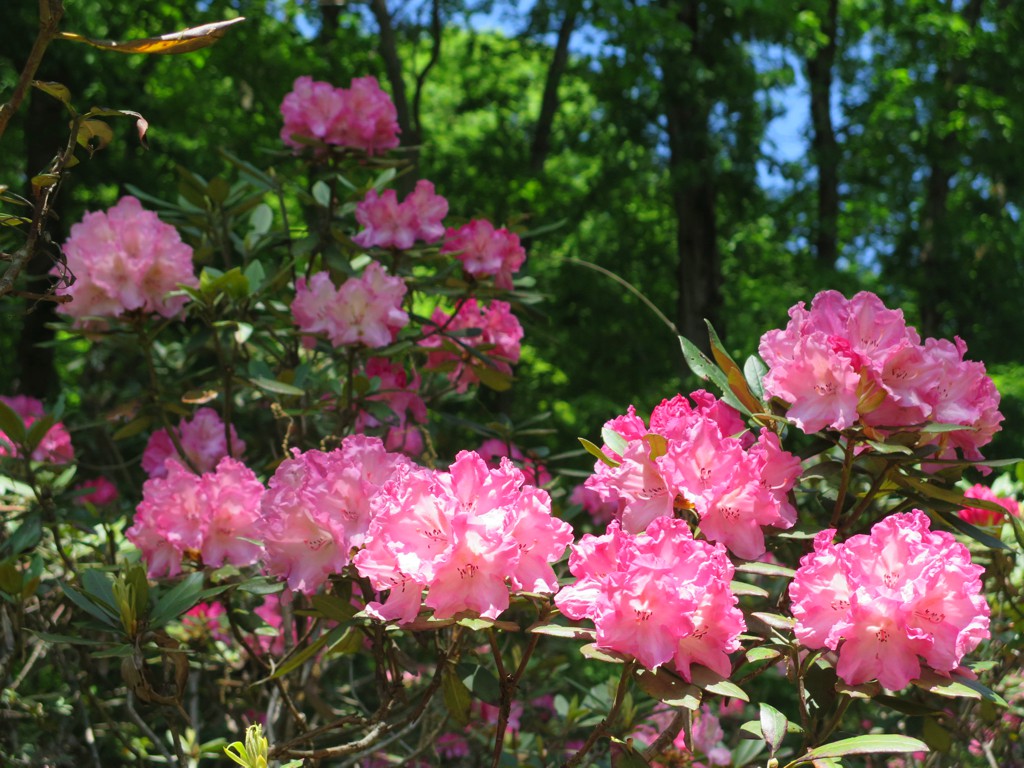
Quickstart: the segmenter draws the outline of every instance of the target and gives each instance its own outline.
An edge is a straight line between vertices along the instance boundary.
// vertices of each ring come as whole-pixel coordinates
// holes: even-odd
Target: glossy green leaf
[[[469,722],[472,697],[470,691],[452,668],[446,666],[442,673],[442,695],[444,703],[454,724],[464,728]]]
[[[201,598],[203,590],[204,576],[203,572],[193,572],[186,576],[172,588],[158,597],[151,616],[151,626],[156,628],[179,616],[194,606]]]
[[[820,758],[831,758],[857,754],[875,754],[921,752],[930,752],[928,745],[920,740],[900,735],[881,735],[869,734],[841,740],[820,746],[810,750],[798,761],[804,763]]]
[[[599,447],[585,438],[579,437],[579,441],[587,452],[608,466],[613,468],[619,466],[619,462],[616,461],[605,455]]]
[[[763,737],[773,755],[778,751],[787,732],[788,720],[786,716],[770,705],[762,702],[759,706],[759,720]]]

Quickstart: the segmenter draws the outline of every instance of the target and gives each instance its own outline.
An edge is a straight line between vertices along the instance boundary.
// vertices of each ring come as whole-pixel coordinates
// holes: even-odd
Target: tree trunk
[[[810,94],[810,107],[812,130],[812,154],[818,173],[817,230],[815,237],[816,256],[819,264],[830,268],[835,266],[838,254],[839,174],[839,153],[831,113],[831,96],[834,64],[837,50],[838,12],[838,0],[829,0],[825,17],[821,19],[821,32],[828,37],[828,43],[818,48],[814,56],[807,60],[807,71]]]
[[[559,29],[557,40],[552,60],[547,72],[539,116],[531,145],[530,158],[531,171],[536,175],[541,172],[550,150],[550,136],[559,105],[558,90],[560,82],[568,64],[569,44],[579,10],[579,2],[573,2],[567,10]]]

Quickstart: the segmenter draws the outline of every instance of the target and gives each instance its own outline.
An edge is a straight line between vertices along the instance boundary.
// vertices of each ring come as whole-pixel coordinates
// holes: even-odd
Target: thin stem
[[[852,473],[854,454],[854,445],[852,440],[847,438],[844,450],[844,459],[842,476],[831,521],[829,527],[836,529],[843,511],[843,507],[848,490]]]
[[[689,734],[692,722],[692,711],[684,707],[678,710],[669,724],[643,753],[643,757],[649,761],[657,756],[667,748],[683,729]],[[692,742],[688,739],[686,743],[688,745]]]
[[[610,270],[588,261],[571,257],[564,257],[562,260],[568,263],[589,268],[611,279],[634,295],[657,316],[662,323],[675,335],[680,334],[675,324],[665,316],[657,306],[638,289],[625,279]]]
[[[0,107],[0,137],[1,139],[10,120],[18,110],[29,88],[49,44],[57,37],[59,25],[65,11],[62,0],[39,0],[40,21],[38,34],[9,101]]]
[[[632,674],[636,666],[636,661],[631,661],[625,664],[618,684],[614,701],[609,713],[593,730],[584,744],[568,761],[563,764],[563,768],[574,768],[582,763],[584,758],[598,740],[605,735],[616,719],[623,704]]]

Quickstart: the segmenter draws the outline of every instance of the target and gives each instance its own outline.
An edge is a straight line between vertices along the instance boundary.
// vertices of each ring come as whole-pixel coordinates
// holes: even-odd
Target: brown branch
[[[17,83],[9,101],[0,108],[0,137],[1,139],[10,120],[19,108],[32,82],[49,44],[57,37],[59,24],[64,14],[63,0],[39,0],[40,21],[39,32]]]
[[[431,8],[431,19],[430,30],[432,42],[431,53],[429,60],[417,76],[411,112],[411,120],[415,128],[417,137],[422,137],[422,130],[420,118],[422,93],[427,76],[432,68],[437,64],[440,58],[442,38],[442,27],[439,0],[433,0]]]

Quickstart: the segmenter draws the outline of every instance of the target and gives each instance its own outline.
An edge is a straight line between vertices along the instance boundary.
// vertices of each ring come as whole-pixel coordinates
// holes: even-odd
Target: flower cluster
[[[254,565],[260,555],[259,546],[247,540],[255,536],[263,487],[252,471],[239,461],[226,456],[220,460],[213,472],[197,476],[174,459],[164,463],[165,475],[148,479],[143,486],[143,498],[137,508],[133,524],[126,532],[126,538],[140,549],[151,577],[174,576],[180,573],[183,558],[201,559],[204,565],[217,567],[227,563],[240,566]]]
[[[776,434],[762,428],[757,440],[747,431],[739,413],[703,390],[691,394],[695,407],[682,395],[663,401],[651,414],[649,429],[631,406],[627,414],[612,420],[604,426],[622,439],[623,446],[604,446],[604,453],[613,459],[614,467],[600,461],[595,464],[595,473],[586,482],[586,487],[598,493],[600,500],[618,504],[617,518],[628,533],[641,533],[653,519],[673,516],[677,508],[690,508],[698,514],[702,533],[713,542],[720,542],[740,558],[755,559],[765,553],[764,527],[790,528],[796,522],[796,511],[787,497],[802,469],[798,458],[782,449]]]
[[[448,203],[444,197],[435,193],[434,185],[426,180],[420,180],[412,193],[408,195],[402,203],[398,203],[396,190],[390,189],[379,195],[376,190],[370,190],[356,208],[355,215],[363,230],[352,238],[354,242],[365,248],[377,247],[386,248],[410,249],[417,240],[429,243],[439,240],[445,231],[442,222],[448,211]]]
[[[71,296],[72,302],[60,305],[59,311],[68,314],[80,325],[88,317],[117,317],[124,312],[137,310],[169,318],[178,315],[188,300],[186,295],[167,296],[180,286],[197,287],[198,281],[193,273],[192,248],[183,242],[175,228],[160,221],[155,213],[143,209],[137,198],[126,196],[106,212],[87,212],[81,221],[72,226],[70,235],[63,248],[68,270],[75,279],[58,287],[57,294]],[[61,266],[54,268],[54,274],[60,274]]]
[[[383,486],[397,470],[411,464],[403,455],[388,452],[379,439],[358,435],[345,437],[338,449],[328,452],[312,450],[303,453],[296,450],[292,458],[282,462],[269,482],[269,486],[260,503],[261,516],[258,536],[264,543],[266,571],[286,579],[291,589],[309,594],[325,583],[329,575],[340,572],[350,561],[352,549],[363,545],[371,520],[371,503]]]
[[[409,322],[409,316],[401,307],[407,288],[401,277],[389,276],[381,265],[375,261],[369,263],[359,277],[348,279],[336,290],[327,272],[318,272],[307,282],[302,276],[296,280],[296,295],[291,307],[296,324],[305,333],[325,333],[334,347],[360,344],[373,348],[383,347],[391,343],[399,330]]]
[[[969,523],[978,526],[998,526],[1007,520],[1007,516],[1020,517],[1021,513],[1019,502],[1014,499],[997,495],[992,489],[984,485],[976,484],[964,492],[965,497],[987,501],[997,504],[1005,509],[1005,513],[1001,514],[993,510],[976,507],[969,507],[959,510],[958,514],[960,518]]]
[[[473,220],[460,228],[448,230],[441,252],[451,254],[462,263],[465,273],[476,278],[493,275],[496,287],[507,290],[513,289],[512,277],[524,263],[526,254],[517,235],[508,231],[504,226],[496,230],[488,220]]]
[[[889,516],[873,526],[869,535],[856,535],[839,545],[831,543],[836,531],[829,529],[816,535],[813,552],[805,556],[789,588],[797,638],[810,649],[828,648],[839,653],[837,673],[847,684],[858,685],[876,678],[886,689],[899,690],[921,674],[921,660],[937,672],[948,674],[957,668],[963,656],[989,636],[989,606],[980,592],[982,567],[972,564],[969,551],[946,532],[931,532],[928,516],[918,510]]]
[[[466,610],[493,619],[509,606],[509,590],[554,593],[559,586],[550,564],[558,559],[572,540],[571,526],[551,516],[551,503],[548,493],[525,483],[522,472],[505,459],[497,470],[490,469],[477,453],[462,451],[447,472],[408,467],[400,468],[372,502],[373,512],[365,548],[353,558],[358,571],[380,592],[389,591],[386,601],[369,603],[367,614],[383,620],[414,621],[423,601],[438,618],[449,618]]]
[[[66,464],[74,461],[74,452],[70,435],[63,423],[57,422],[51,425],[31,452],[31,460],[55,464]],[[45,417],[44,405],[38,399],[22,395],[16,396],[0,396],[0,401],[9,407],[20,419],[27,432],[36,421]],[[0,457],[8,456],[15,457],[20,455],[18,447],[8,435],[0,429]]]
[[[965,342],[929,339],[922,344],[914,328],[907,326],[901,310],[888,310],[876,295],[864,291],[847,300],[836,291],[824,291],[815,297],[809,310],[801,302],[789,310],[790,320],[785,329],[769,331],[762,337],[758,351],[771,368],[764,379],[765,394],[788,403],[787,417],[808,434],[824,429],[843,430],[857,423],[878,429],[914,427],[928,421],[963,426],[967,429],[929,435],[927,442],[938,444],[940,458],[953,458],[958,447],[968,461],[983,458],[977,449],[988,443],[1000,427],[999,396],[982,363],[964,360]]]
[[[423,435],[414,424],[424,424],[427,420],[426,404],[419,394],[421,380],[418,372],[410,376],[403,365],[385,358],[370,358],[363,369],[364,375],[372,381],[376,379],[380,384],[363,399],[369,403],[381,403],[383,407],[370,410],[361,410],[357,416],[355,426],[356,432],[363,433],[369,430],[386,427],[384,443],[388,451],[398,451],[415,456],[423,452]]]
[[[498,469],[502,458],[507,457],[524,472],[527,482],[537,486],[543,487],[552,482],[552,476],[544,464],[534,455],[527,456],[516,444],[495,438],[488,438],[481,443],[476,452],[487,462],[488,467]]]
[[[440,308],[434,310],[431,320],[434,326],[419,343],[430,350],[426,364],[427,369],[445,371],[458,392],[465,392],[470,385],[480,382],[480,369],[492,368],[506,375],[511,375],[511,365],[519,361],[521,350],[520,344],[523,336],[523,329],[508,303],[496,300],[483,307],[474,299],[467,299],[450,315]]]
[[[644,533],[633,535],[627,533],[614,521],[603,536],[584,535],[574,547],[568,565],[578,581],[557,593],[555,602],[564,615],[576,620],[587,618],[595,622],[597,647],[631,655],[645,667],[652,670],[671,662],[678,673],[689,682],[692,664],[700,664],[726,677],[732,672],[728,654],[740,648],[738,638],[746,626],[730,586],[734,569],[723,546],[695,540],[684,521],[662,517],[653,520]]]
[[[174,431],[185,456],[198,473],[202,474],[212,471],[223,457],[230,456],[237,458],[244,453],[246,445],[238,436],[233,425],[226,427],[219,414],[213,408],[199,408],[191,419],[181,421]],[[142,466],[151,478],[167,476],[168,471],[164,464],[170,459],[176,462],[181,461],[171,436],[166,429],[159,429],[150,436],[142,457]],[[228,442],[230,434],[230,451]]]
[[[309,75],[295,79],[292,91],[284,97],[280,108],[285,123],[281,131],[281,140],[298,151],[318,141],[324,144],[362,149],[369,154],[397,147],[399,130],[396,109],[390,98],[380,87],[376,78],[370,76],[352,79],[350,89],[336,88],[329,83],[314,81]]]

